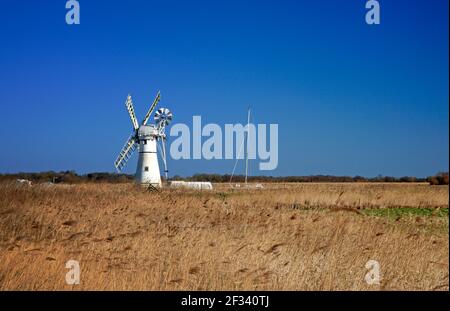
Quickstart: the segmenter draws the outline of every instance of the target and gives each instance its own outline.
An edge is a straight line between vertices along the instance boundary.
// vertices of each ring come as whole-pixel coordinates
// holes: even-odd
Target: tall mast
[[[248,116],[247,129],[246,134],[247,140],[245,148],[246,167],[245,178],[245,184],[247,184],[248,178],[248,160],[249,162],[248,153],[249,135],[250,130],[249,126],[250,122],[250,106],[248,109]]]

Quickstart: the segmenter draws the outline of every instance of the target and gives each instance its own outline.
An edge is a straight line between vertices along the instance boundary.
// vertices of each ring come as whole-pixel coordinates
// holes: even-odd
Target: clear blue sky
[[[162,92],[162,105],[172,108],[176,122],[191,123],[193,115],[202,115],[204,122],[225,123],[245,122],[247,106],[253,106],[255,123],[280,123],[279,167],[272,175],[300,175],[319,174],[375,176],[379,174],[397,176],[409,175],[427,176],[449,168],[449,125],[448,0],[381,0],[381,25],[371,27],[365,23],[365,0],[281,1],[254,0],[200,1],[146,1],[81,0],[81,25],[69,26],[65,23],[65,0],[30,1],[5,1],[1,3],[0,52],[0,172],[72,170],[82,173],[93,171],[114,171],[113,162],[131,131],[131,124],[123,104],[128,92],[133,95],[137,116],[141,119],[158,89]],[[171,160],[171,174],[189,175],[199,172],[231,173],[235,161]],[[136,159],[125,170],[134,173]],[[253,174],[259,173],[252,164]]]

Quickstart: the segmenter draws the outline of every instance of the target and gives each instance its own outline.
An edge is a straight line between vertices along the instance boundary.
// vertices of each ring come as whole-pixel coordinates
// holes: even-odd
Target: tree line
[[[449,176],[448,172],[441,172],[426,178],[420,178],[409,176],[400,177],[382,176],[380,175],[376,177],[350,176],[317,175],[305,176],[285,176],[281,177],[267,176],[252,176],[248,177],[248,182],[267,183],[312,182],[428,182],[432,185],[449,185]],[[133,175],[103,172],[99,172],[84,174],[78,174],[74,171],[65,171],[59,172],[47,171],[49,172],[28,173],[0,174],[0,181],[20,179],[25,179],[37,183],[51,182],[52,183],[67,183],[71,184],[75,183],[92,182],[121,183],[125,183],[133,181],[134,177]],[[187,177],[175,176],[170,180],[199,181],[209,181],[215,183],[227,183],[225,182],[241,183],[245,181],[245,176],[241,175],[235,175],[232,179],[230,174],[205,174],[197,174]]]
[[[426,178],[419,178],[412,176],[397,177],[385,176],[370,177],[356,176],[344,176],[322,175],[298,176],[284,176],[280,177],[268,176],[254,176],[248,177],[248,182],[257,182],[262,183],[279,182],[283,183],[296,182],[428,182],[433,185],[449,185],[449,176],[448,172],[443,172]],[[235,183],[241,183],[245,181],[245,176],[241,175],[235,175],[231,180],[231,175],[209,174],[196,174],[192,176],[185,178],[175,175],[173,179],[177,179],[191,181],[229,182],[231,181]]]

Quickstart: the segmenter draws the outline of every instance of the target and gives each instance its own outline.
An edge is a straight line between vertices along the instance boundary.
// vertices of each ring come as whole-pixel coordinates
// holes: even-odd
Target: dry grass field
[[[217,185],[213,191],[164,190],[158,193],[146,191],[130,184],[35,185],[31,187],[2,183],[0,187],[0,290],[449,290],[448,187],[423,184],[383,184],[361,183],[331,184],[280,184],[266,185],[265,189],[230,189],[228,185]],[[80,285],[67,285],[65,281],[67,260],[79,260],[81,270]],[[378,260],[382,279],[379,285],[368,285],[364,279],[368,269],[364,266],[368,260]]]

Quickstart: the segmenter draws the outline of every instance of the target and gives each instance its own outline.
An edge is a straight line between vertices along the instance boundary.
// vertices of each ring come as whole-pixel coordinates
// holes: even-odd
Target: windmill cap
[[[158,132],[155,126],[153,125],[141,125],[138,130],[138,134],[140,137],[143,136],[149,136],[156,135]]]

